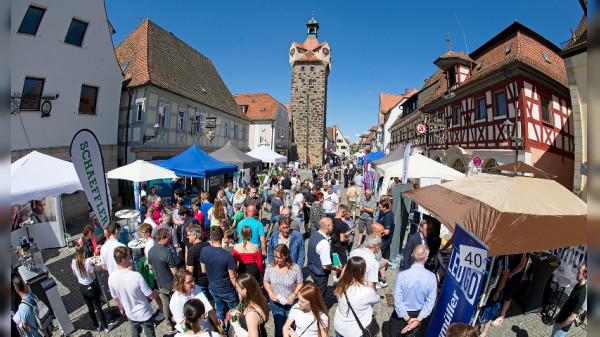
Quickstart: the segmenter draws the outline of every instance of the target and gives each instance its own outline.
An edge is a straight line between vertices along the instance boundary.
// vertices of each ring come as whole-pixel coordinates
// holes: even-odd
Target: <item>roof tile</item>
[[[280,103],[267,93],[256,93],[254,94],[237,94],[233,96],[238,106],[247,106],[246,113],[246,117],[251,120],[271,120],[275,119],[276,113]]]

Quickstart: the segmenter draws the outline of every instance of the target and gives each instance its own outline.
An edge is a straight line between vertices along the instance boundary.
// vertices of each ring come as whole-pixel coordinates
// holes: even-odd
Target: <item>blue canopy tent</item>
[[[236,172],[238,168],[234,165],[223,162],[216,159],[207,154],[195,144],[183,152],[169,159],[156,163],[156,165],[172,170],[176,175],[201,178],[207,178],[223,174]]]
[[[371,162],[379,159],[384,157],[385,155],[382,151],[378,150],[377,152],[372,152],[366,155],[366,160],[367,162]]]

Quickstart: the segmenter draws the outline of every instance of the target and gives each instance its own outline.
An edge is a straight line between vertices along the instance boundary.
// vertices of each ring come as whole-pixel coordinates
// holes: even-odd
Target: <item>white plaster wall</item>
[[[403,110],[401,105],[403,104],[406,98],[400,101],[390,112],[390,115],[386,123],[384,124],[382,132],[383,136],[383,150],[386,154],[390,152],[391,132],[389,131],[392,125],[401,114]]]
[[[260,146],[265,145],[274,151],[272,140],[272,122],[268,121],[255,121],[250,124],[250,137],[249,142],[250,146],[250,150],[253,150]],[[260,141],[262,136],[262,142]]]
[[[103,0],[82,0],[78,1],[56,0],[40,0],[33,3],[37,6],[46,8],[36,36],[22,34],[17,32],[30,3],[29,1],[11,1],[11,93],[22,93],[24,81],[26,76],[46,78],[42,96],[60,94],[59,98],[52,101],[51,117],[41,119],[41,111],[23,111],[18,115],[11,115],[11,150],[65,146],[69,146],[73,136],[79,129],[86,128],[94,132],[102,145],[117,144],[117,128],[122,75],[115,56]],[[78,110],[82,84],[99,87],[97,100],[96,115],[79,115]],[[63,42],[73,17],[89,23],[81,47],[70,45]]]

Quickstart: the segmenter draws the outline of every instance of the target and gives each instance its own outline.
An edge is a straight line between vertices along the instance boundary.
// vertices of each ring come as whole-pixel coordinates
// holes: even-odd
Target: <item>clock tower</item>
[[[301,44],[293,41],[289,51],[289,61],[292,68],[290,110],[292,118],[293,140],[296,144],[297,160],[306,163],[308,154],[311,166],[323,164],[324,158],[325,132],[326,124],[327,92],[328,75],[331,69],[331,52],[328,42],[319,43],[317,39],[319,25],[313,15],[312,19],[306,24],[307,30],[307,39]]]

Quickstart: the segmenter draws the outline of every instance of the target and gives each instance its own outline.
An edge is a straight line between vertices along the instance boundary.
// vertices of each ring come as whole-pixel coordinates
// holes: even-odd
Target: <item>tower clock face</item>
[[[328,48],[323,48],[323,52],[325,55],[329,55],[329,51],[330,52]]]
[[[295,49],[291,49],[290,52],[290,56],[293,56],[295,53]]]

